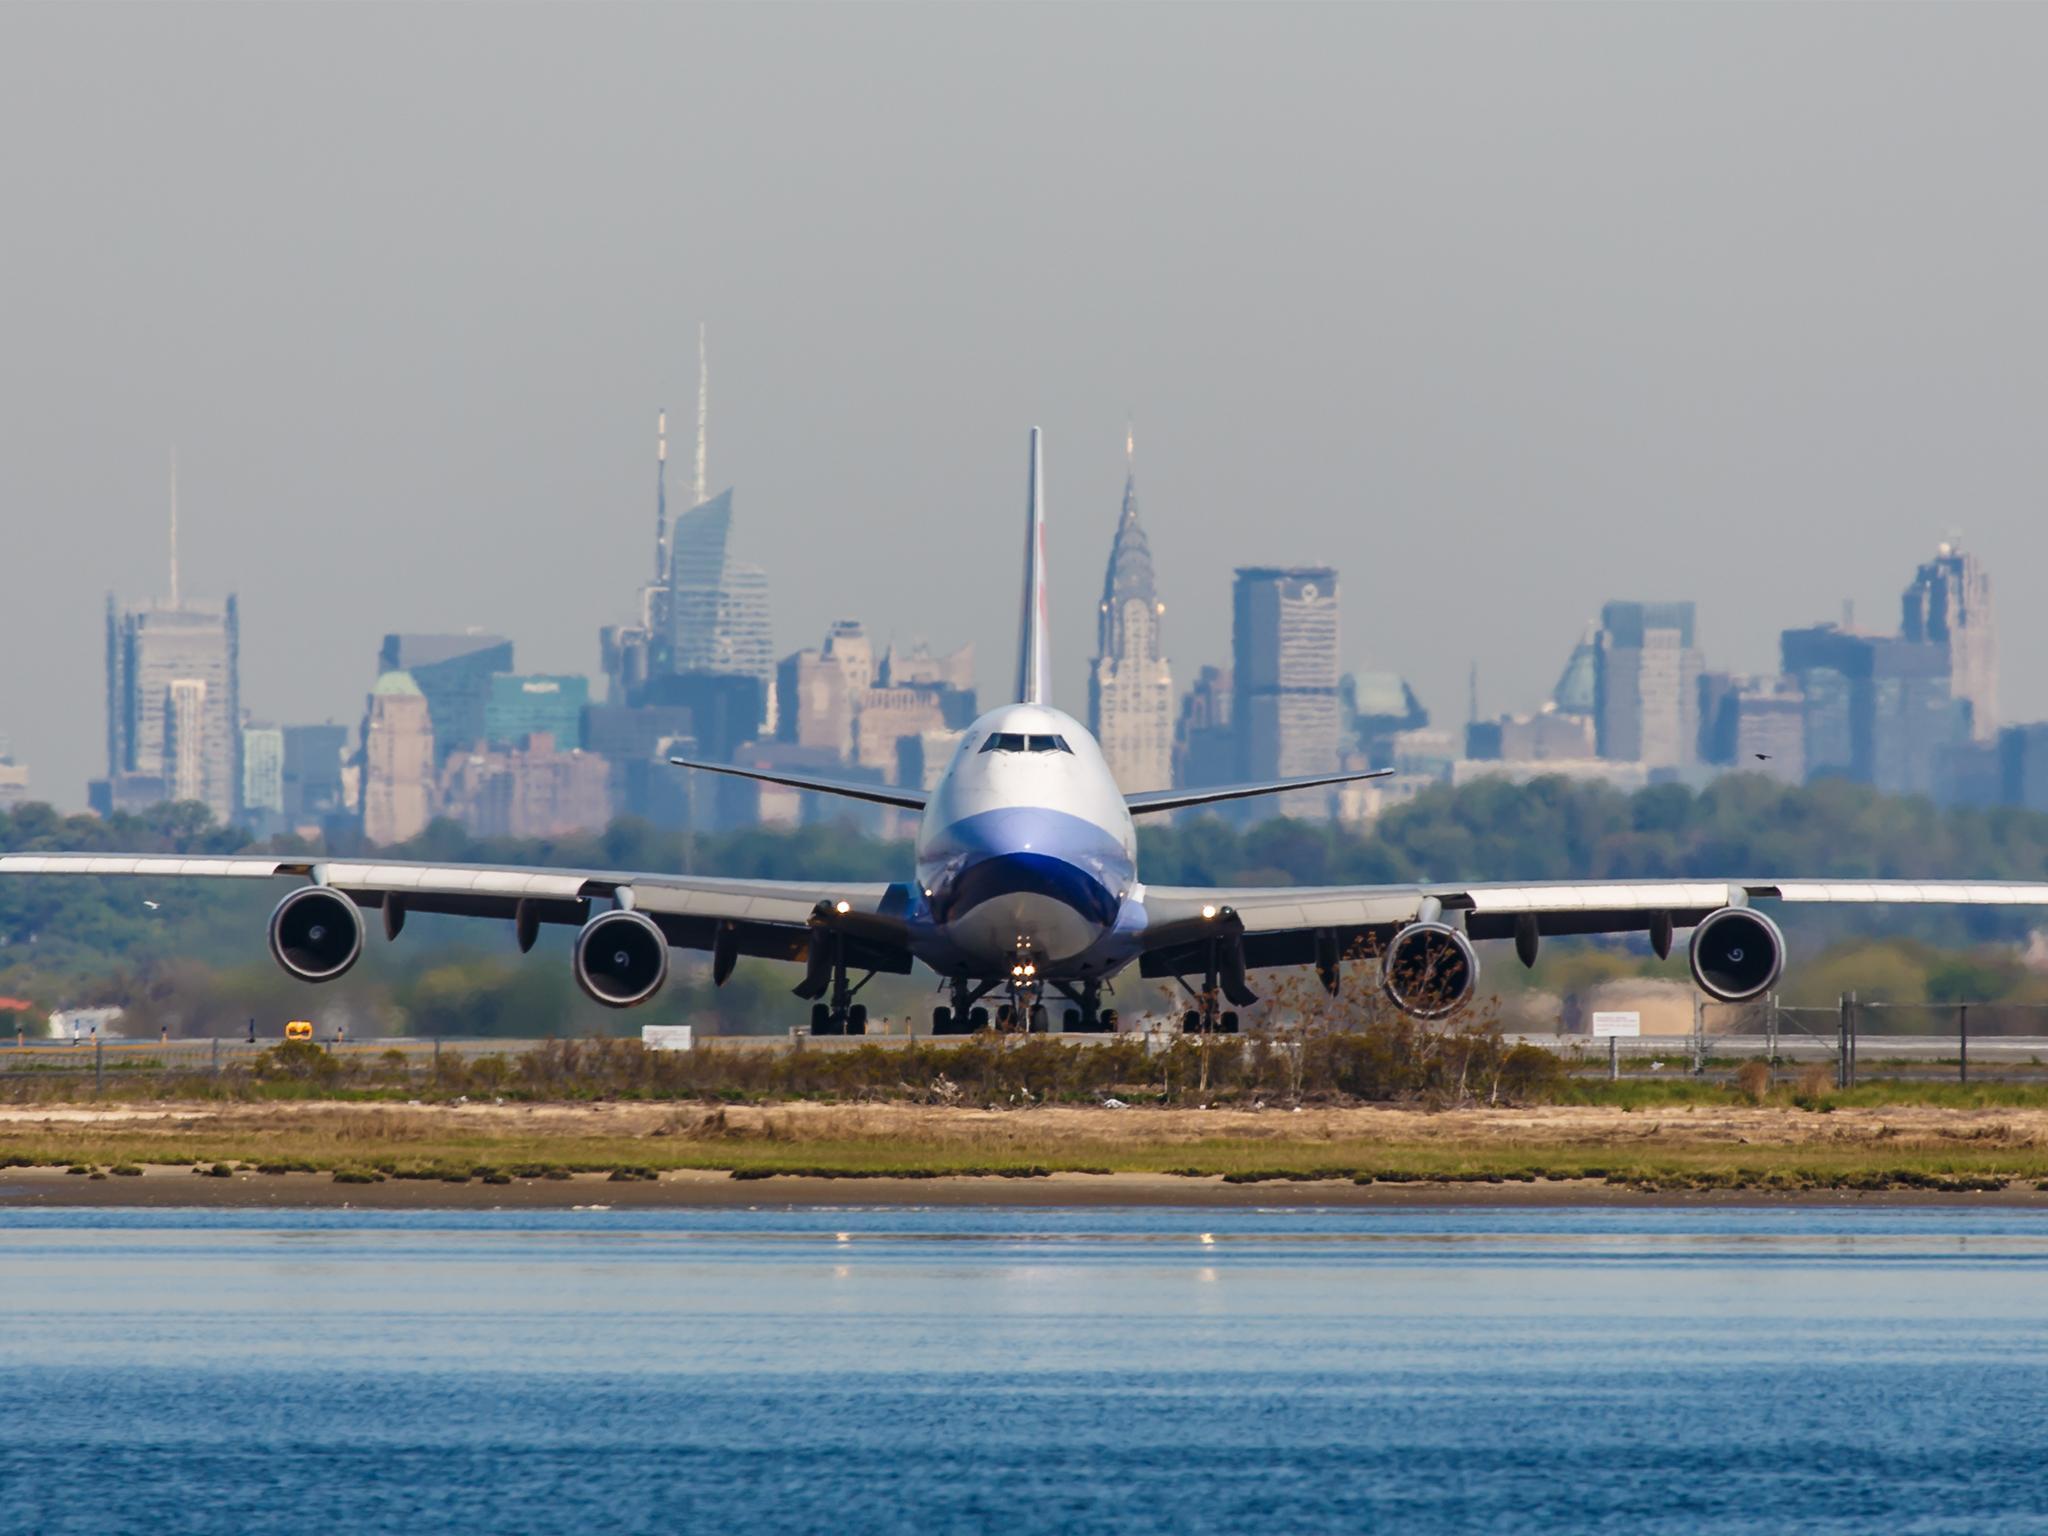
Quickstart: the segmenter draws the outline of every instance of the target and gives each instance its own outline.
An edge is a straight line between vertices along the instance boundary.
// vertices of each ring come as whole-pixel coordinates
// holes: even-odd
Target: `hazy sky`
[[[654,411],[690,414],[696,320],[712,334],[711,479],[737,485],[738,554],[770,568],[778,645],[814,645],[834,616],[861,616],[881,638],[976,642],[986,701],[1011,678],[1026,428],[1045,425],[1058,702],[1084,711],[1094,609],[1119,495],[1128,412],[1177,676],[1227,657],[1231,566],[1327,560],[1341,567],[1347,664],[1404,670],[1440,719],[1460,720],[1473,658],[1487,712],[1538,703],[1584,621],[1606,597],[1696,597],[1710,666],[1769,668],[1780,627],[1839,615],[1895,624],[1898,591],[1944,531],[1960,530],[1994,573],[2007,717],[2045,716],[2048,205],[2040,184],[2048,10],[2017,6],[554,8],[14,6],[0,9],[0,512],[6,535],[0,730],[60,805],[104,768],[102,598],[162,592],[168,446],[180,453],[187,593],[242,596],[244,702],[260,719],[357,721],[384,631],[482,626],[515,637],[522,667],[597,672],[597,626],[627,617],[650,562]]]

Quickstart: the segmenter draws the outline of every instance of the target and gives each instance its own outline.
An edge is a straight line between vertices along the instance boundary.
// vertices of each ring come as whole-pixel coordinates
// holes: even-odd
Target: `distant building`
[[[1599,668],[1599,624],[1589,624],[1571,653],[1554,689],[1551,702],[1558,712],[1594,717],[1598,710]]]
[[[0,812],[9,811],[26,801],[29,796],[29,771],[26,765],[18,763],[9,752],[0,748]]]
[[[964,730],[980,714],[974,672],[974,649],[970,642],[943,656],[934,654],[922,640],[906,650],[892,644],[885,653],[875,676],[882,687],[912,687],[930,693],[939,705],[949,729]]]
[[[577,750],[560,750],[547,733],[537,733],[514,746],[455,754],[444,766],[439,788],[442,810],[478,836],[518,838],[552,837],[601,830],[610,822],[609,767],[601,757]]]
[[[1347,746],[1354,746],[1365,755],[1366,766],[1386,767],[1392,756],[1391,738],[1399,733],[1420,730],[1432,724],[1430,715],[1406,680],[1391,672],[1363,672],[1341,676],[1338,688],[1341,736]]]
[[[468,633],[464,634],[391,634],[384,637],[379,659],[380,674],[406,672],[424,698],[432,720],[438,762],[457,750],[472,747],[487,740],[486,714],[492,694],[493,676],[514,671],[513,642],[495,635]]]
[[[1585,761],[1597,759],[1594,723],[1590,716],[1551,708],[1528,716],[1502,716],[1499,722],[1500,761],[1507,763],[1552,763]]]
[[[861,624],[853,619],[834,622],[821,648],[794,652],[780,663],[777,677],[778,739],[809,750],[829,752],[842,761],[852,758],[856,701],[875,677],[873,649]]]
[[[584,712],[581,735],[585,750],[605,760],[609,770],[609,796],[614,815],[632,815],[660,826],[690,827],[691,775],[669,764],[669,756],[699,757],[691,712],[685,705],[589,705]]]
[[[220,609],[180,603],[119,611],[110,595],[107,605],[108,779],[92,798],[106,809],[140,810],[168,798],[201,801],[222,824],[235,820],[241,787],[238,610],[232,595]]]
[[[1232,722],[1234,687],[1230,669],[1203,665],[1191,687],[1182,696],[1175,728],[1174,783],[1186,787],[1218,786],[1232,782],[1238,770],[1238,749]]]
[[[1951,746],[1969,737],[1968,710],[1949,693],[1949,649],[1943,644],[1869,635],[1823,625],[1782,632],[1782,667],[1803,695],[1804,772],[1810,778],[1829,773],[1841,774],[1890,793],[1932,795],[1938,791],[1938,766]]]
[[[285,732],[277,727],[251,725],[243,727],[241,756],[243,777],[241,796],[243,810],[256,830],[282,825],[285,803]]]
[[[1698,736],[1698,679],[1702,666],[1694,641],[1694,605],[1689,602],[1656,603],[1616,602],[1605,605],[1596,644],[1596,722],[1599,756],[1615,761],[1639,761],[1650,767],[1681,767],[1695,761]]]
[[[898,741],[946,729],[947,725],[942,707],[934,692],[925,689],[870,687],[859,697],[855,720],[854,762],[884,775],[893,775],[898,765]]]
[[[771,703],[776,682],[767,575],[761,568],[732,561],[729,551],[734,495],[731,488],[676,517],[671,534],[668,610],[672,628],[673,668],[678,672],[733,673],[756,679],[765,710]],[[765,714],[755,727],[772,723]]]
[[[1990,744],[1998,737],[1998,670],[1995,621],[1989,579],[1976,557],[1946,542],[1939,545],[1934,560],[1922,565],[1903,594],[1901,638],[1907,642],[1938,644],[1946,648],[1952,697],[1966,707],[1970,740]]]
[[[288,826],[316,825],[345,810],[343,767],[348,735],[347,727],[330,723],[283,727],[282,814]]]
[[[1793,679],[1781,677],[1747,678],[1728,696],[1725,707],[1731,722],[1727,763],[1738,771],[1763,774],[1794,785],[1804,782],[1807,772],[1805,758],[1805,696]]]
[[[2005,804],[2048,814],[2048,724],[2029,724],[2007,728],[2001,733],[1998,744],[2002,773],[2002,800]]]
[[[369,697],[363,726],[362,799],[362,829],[365,840],[377,846],[409,840],[425,829],[434,814],[436,750],[429,701],[411,675],[402,671],[388,671],[379,678]]]
[[[1112,543],[1098,615],[1098,645],[1090,676],[1089,723],[1118,786],[1127,793],[1167,788],[1172,784],[1175,702],[1170,668],[1161,643],[1161,622],[1165,609],[1158,597],[1148,541],[1139,517],[1134,471],[1128,471],[1118,526]]]
[[[559,675],[504,673],[491,677],[485,713],[484,741],[490,746],[507,746],[534,734],[546,734],[566,749],[582,746],[582,718],[589,701],[589,681],[580,675]]]
[[[733,761],[736,749],[757,740],[765,706],[765,691],[759,679],[738,673],[710,672],[681,672],[650,679],[640,701],[641,707],[682,708],[688,711],[696,744],[696,754],[700,759],[723,763]]]
[[[1233,596],[1233,714],[1240,776],[1248,781],[1335,772],[1341,746],[1341,718],[1338,691],[1339,620],[1337,574],[1331,567],[1249,567],[1236,571]],[[1312,790],[1282,797],[1281,813],[1300,816],[1322,815],[1330,797]]]

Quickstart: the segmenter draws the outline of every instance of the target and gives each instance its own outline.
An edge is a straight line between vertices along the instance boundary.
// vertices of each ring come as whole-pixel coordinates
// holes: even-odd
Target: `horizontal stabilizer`
[[[1390,775],[1395,770],[1384,769],[1219,786],[1146,792],[1125,796],[1127,809],[1133,816],[1169,811],[1218,802],[1368,780]]]
[[[791,788],[922,812],[929,798],[924,791],[888,786],[861,784],[802,775],[690,760],[680,757],[669,757],[670,764],[678,767],[715,773]]]

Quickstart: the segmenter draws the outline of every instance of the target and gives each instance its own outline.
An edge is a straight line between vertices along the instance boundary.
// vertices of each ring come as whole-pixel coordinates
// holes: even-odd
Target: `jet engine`
[[[648,1000],[665,983],[669,962],[668,939],[654,921],[635,910],[611,910],[594,917],[581,928],[574,946],[573,967],[577,983],[592,1000],[609,1007],[627,1008]]]
[[[279,903],[270,920],[268,936],[270,951],[284,970],[303,981],[318,982],[333,980],[348,971],[360,955],[364,939],[364,925],[355,903],[345,894],[323,886],[309,885],[293,890]]]
[[[1382,980],[1388,996],[1405,1014],[1427,1020],[1441,1019],[1459,1010],[1473,995],[1479,972],[1479,960],[1466,934],[1449,925],[1434,921],[1409,923],[1392,937],[1382,960]]]
[[[1695,929],[1689,947],[1689,969],[1698,986],[1711,997],[1724,1002],[1742,1002],[1760,996],[1776,984],[1783,971],[1785,942],[1777,926],[1764,914],[1747,908],[1725,907],[1708,915]]]

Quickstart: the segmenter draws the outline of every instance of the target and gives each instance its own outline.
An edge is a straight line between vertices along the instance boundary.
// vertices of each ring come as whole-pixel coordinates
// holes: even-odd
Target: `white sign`
[[[659,1050],[688,1051],[693,1049],[692,1025],[649,1025],[642,1028],[642,1044],[646,1050]]]
[[[1596,1012],[1592,1014],[1592,1032],[1595,1038],[1623,1037],[1632,1038],[1640,1036],[1640,1013],[1636,1011],[1617,1011],[1613,1012]]]

